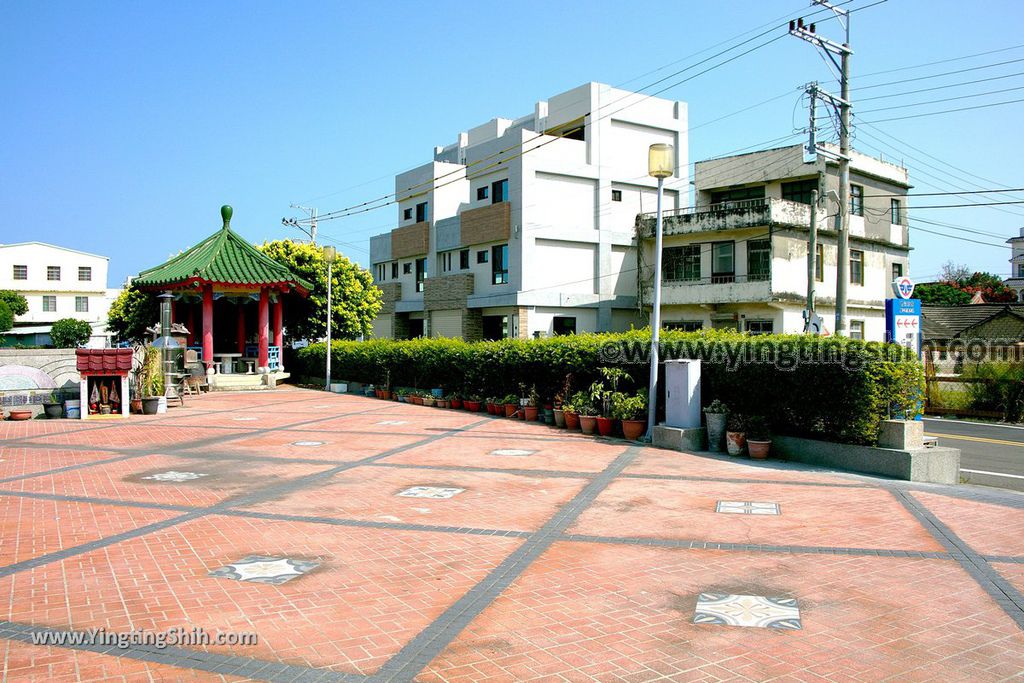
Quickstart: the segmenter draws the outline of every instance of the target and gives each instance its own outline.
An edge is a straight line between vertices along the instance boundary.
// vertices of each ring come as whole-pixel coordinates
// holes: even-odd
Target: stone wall
[[[391,231],[391,259],[393,260],[428,254],[429,246],[429,222],[419,222],[412,225],[396,228]]]
[[[424,280],[424,310],[428,311],[433,310],[460,309],[465,308],[468,296],[474,292],[474,277],[473,273],[442,276]]]
[[[510,225],[511,207],[509,202],[500,202],[482,207],[463,211],[460,217],[461,221],[461,245],[469,245],[508,241],[510,234]]]
[[[78,398],[80,377],[76,367],[75,349],[0,349],[0,406],[7,411],[14,407],[26,406],[31,408],[35,414],[42,413],[42,402],[50,400],[51,394],[57,393],[59,398]]]

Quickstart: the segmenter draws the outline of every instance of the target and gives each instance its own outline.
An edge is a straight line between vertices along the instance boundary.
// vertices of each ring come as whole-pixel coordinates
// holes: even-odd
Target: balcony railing
[[[740,275],[730,274],[721,274],[708,277],[699,277],[695,278],[685,277],[674,278],[669,274],[664,274],[662,280],[665,284],[680,285],[705,285],[753,282],[764,282],[770,279],[770,272],[764,272],[762,273],[753,273]]]
[[[757,199],[725,202],[671,210],[663,213],[664,234],[668,235],[737,229],[745,229],[773,225],[788,225],[805,228],[809,225],[810,207],[798,202],[774,198]],[[641,237],[648,238],[653,237],[656,213],[642,213],[636,217],[636,228]]]

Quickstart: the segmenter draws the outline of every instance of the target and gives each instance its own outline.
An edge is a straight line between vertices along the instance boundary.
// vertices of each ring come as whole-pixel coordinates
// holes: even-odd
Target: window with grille
[[[701,276],[700,244],[675,247],[670,247],[663,250],[663,281],[671,282],[676,281],[699,281]]]

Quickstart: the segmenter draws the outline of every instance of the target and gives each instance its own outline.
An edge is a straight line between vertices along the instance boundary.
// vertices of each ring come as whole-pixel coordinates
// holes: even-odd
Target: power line
[[[874,84],[853,87],[852,90],[862,90],[880,87],[924,80],[946,76],[992,68],[1009,64],[1024,62],[1024,58],[1011,60],[946,72],[911,78]]]
[[[859,97],[858,102],[870,101],[880,99],[889,99],[938,90],[945,90],[950,88],[963,86],[1020,76],[1024,75],[1024,72],[1014,72],[1016,73],[1007,74],[981,79],[977,79],[958,83],[948,84],[908,91],[903,91],[878,95],[870,97]]]
[[[936,231],[926,229],[919,226],[907,226],[914,230],[961,241],[973,243],[985,246],[1004,248],[1008,248],[1008,245],[1002,244],[998,244],[976,240],[970,238],[947,234]]]
[[[909,107],[914,107],[965,99],[988,96],[1007,92],[1024,90],[1024,86],[1016,87],[952,97],[948,97],[936,100],[908,103],[860,111],[859,114],[865,114],[896,109],[903,109]]]
[[[872,121],[863,121],[863,123],[869,124],[873,124],[903,120],[943,114],[994,107],[1017,103],[1024,102],[1024,98],[1014,100],[964,107],[923,113],[899,117],[894,117],[882,119],[876,119]]]
[[[1024,44],[1001,48],[973,54],[939,60],[915,65],[900,67],[858,75],[856,78],[864,78],[884,74],[916,69],[946,63],[968,59],[1017,49],[1024,48]]]

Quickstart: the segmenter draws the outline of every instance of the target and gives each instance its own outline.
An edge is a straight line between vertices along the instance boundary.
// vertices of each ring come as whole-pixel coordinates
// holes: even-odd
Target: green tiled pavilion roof
[[[285,266],[268,257],[230,228],[231,207],[222,207],[224,223],[222,228],[195,246],[177,255],[161,265],[142,271],[134,283],[142,287],[158,287],[195,281],[229,285],[249,286],[273,284],[288,284],[307,291],[312,289],[312,285],[294,274]]]

